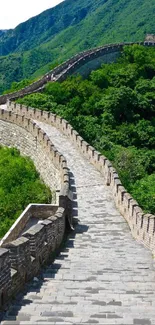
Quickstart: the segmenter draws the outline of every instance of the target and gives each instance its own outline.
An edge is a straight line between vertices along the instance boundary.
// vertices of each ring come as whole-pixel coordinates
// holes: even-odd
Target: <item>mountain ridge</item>
[[[34,79],[40,76],[49,70],[53,64],[60,63],[78,52],[109,43],[129,41],[143,41],[147,33],[155,33],[154,21],[155,7],[154,0],[150,0],[149,6],[147,0],[131,0],[127,2],[124,0],[98,0],[98,3],[93,0],[66,0],[53,8],[49,9],[38,15],[19,25],[13,30],[8,31],[0,37],[0,92],[10,87],[13,81],[20,81],[26,78]]]

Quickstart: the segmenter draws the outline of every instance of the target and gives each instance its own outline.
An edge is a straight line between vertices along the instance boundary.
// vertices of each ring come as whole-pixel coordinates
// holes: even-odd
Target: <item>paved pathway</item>
[[[27,325],[40,324],[61,324],[65,325],[74,324],[127,324],[125,325],[137,324],[146,325],[155,324],[155,274],[154,263],[150,252],[132,238],[128,226],[122,217],[115,208],[109,188],[103,185],[103,180],[99,172],[84,158],[79,153],[73,146],[66,137],[53,127],[44,124],[45,131],[50,135],[52,140],[61,153],[63,153],[67,159],[69,168],[73,174],[72,178],[74,190],[77,191],[77,201],[74,202],[75,207],[74,211],[79,221],[73,233],[69,236],[66,247],[56,259],[53,265],[49,266],[43,274],[43,281],[32,282],[24,296],[20,296],[11,308],[2,324],[23,324]]]

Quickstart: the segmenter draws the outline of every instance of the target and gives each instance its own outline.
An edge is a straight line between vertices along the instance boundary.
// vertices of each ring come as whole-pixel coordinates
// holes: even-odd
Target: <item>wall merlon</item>
[[[54,224],[55,223],[57,219],[56,216],[51,216],[47,219],[50,221]]]
[[[138,214],[141,214],[141,216],[143,212],[142,209],[138,206],[140,205],[136,206],[136,204],[133,209],[133,216],[135,220]]]
[[[28,230],[24,233],[23,232],[23,236],[29,239],[30,243],[30,249],[31,255],[37,259],[40,257],[43,258],[43,254],[45,253],[45,243],[46,235],[45,226],[41,224],[36,224],[38,225],[33,226]]]
[[[33,226],[25,232],[24,231],[23,236],[29,238],[29,236],[34,236],[41,232],[42,232],[43,228],[44,228],[43,225],[39,224]]]
[[[123,210],[124,212],[124,207],[128,209],[129,208],[129,204],[130,196],[126,191],[126,189],[120,184],[118,184],[117,187],[117,191],[118,195],[116,197],[116,202],[121,210],[121,214],[122,212]]]
[[[13,248],[22,249],[29,241],[27,238],[23,237],[19,237],[19,238],[13,241],[8,243],[9,244],[5,244],[5,247],[9,249],[9,248]]]
[[[117,176],[114,176],[114,189],[116,192],[117,194],[119,190],[119,186],[122,186],[122,184],[120,180]]]
[[[150,215],[149,219],[150,217],[149,222],[149,230],[148,230],[150,234],[154,234],[155,232],[155,216],[151,215]]]
[[[149,223],[149,222],[148,218],[145,218],[144,216],[143,220],[143,224],[142,228],[143,234],[145,233],[146,235],[148,227]]]
[[[16,240],[7,244],[6,246],[9,251],[9,256],[11,263],[11,267],[16,270],[18,271],[25,276],[25,272],[29,270],[31,261],[30,254],[30,240],[24,237],[21,237]]]
[[[68,130],[67,135],[70,136],[71,136],[73,132],[73,130],[74,130],[72,126],[68,123],[67,128],[67,132]]]
[[[142,223],[142,219],[143,215],[141,213],[137,213],[136,218],[136,219],[137,228],[139,232],[140,234],[140,231]]]
[[[57,227],[55,227],[55,223],[57,222],[57,218],[53,217],[51,217],[47,219],[43,221],[41,221],[41,223],[44,227],[45,231],[45,240],[46,238],[48,252],[49,254],[53,252],[56,247],[56,242],[55,237],[57,236],[56,231]],[[50,219],[51,218],[51,221]]]
[[[64,132],[68,127],[68,123],[69,124],[65,119],[62,119],[62,128]]]
[[[81,150],[82,144],[83,140],[84,141],[82,137],[78,134],[77,137],[77,145]]]
[[[129,216],[132,217],[133,217],[134,213],[134,208],[139,206],[136,200],[132,199],[130,200],[129,201]]]
[[[97,163],[100,159],[101,155],[101,153],[95,150],[94,153],[94,158],[96,161]]]
[[[94,157],[95,148],[89,145],[88,150],[88,154],[90,158]]]

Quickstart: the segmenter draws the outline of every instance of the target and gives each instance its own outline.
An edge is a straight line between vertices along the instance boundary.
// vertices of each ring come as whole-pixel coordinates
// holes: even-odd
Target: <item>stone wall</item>
[[[105,157],[98,152],[83,139],[78,133],[67,121],[56,115],[45,111],[41,111],[37,109],[33,109],[28,107],[10,102],[8,105],[8,109],[22,115],[24,115],[29,118],[30,117],[35,120],[51,124],[62,131],[65,135],[69,137],[70,139],[79,150],[96,168],[104,177],[106,184],[111,187],[116,205],[121,214],[122,214],[128,223],[134,238],[141,242],[153,252],[154,255],[155,251],[155,216],[150,214],[144,214],[144,213],[138,204],[131,196],[122,185],[116,170],[113,167],[110,161]]]
[[[46,83],[49,81],[60,81],[65,80],[67,76],[71,75],[77,71],[81,66],[85,65],[85,63],[99,58],[100,57],[106,56],[109,54],[114,53],[118,53],[123,50],[123,46],[127,45],[138,44],[142,45],[145,43],[141,42],[137,42],[139,43],[126,43],[112,44],[101,46],[97,48],[86,51],[84,51],[72,57],[68,60],[58,66],[44,75],[44,76],[35,82],[24,88],[16,92],[0,96],[0,105],[4,104],[9,100],[14,99],[25,96],[27,94],[32,94],[30,93],[41,91]]]
[[[33,215],[39,217],[43,214],[47,219],[39,221],[41,222],[31,227],[20,236],[11,242],[3,242],[0,251],[0,308],[2,309],[11,297],[17,294],[23,287],[25,283],[39,273],[40,268],[50,260],[61,244],[63,239],[66,227],[66,223],[72,227],[72,211],[71,207],[72,195],[70,188],[69,171],[67,167],[67,163],[65,157],[59,153],[45,132],[40,128],[30,119],[20,115],[0,109],[0,120],[6,123],[8,132],[12,126],[16,126],[27,133],[37,140],[37,144],[45,154],[59,171],[61,178],[61,184],[58,207],[55,207],[56,211],[51,211],[49,205],[45,207],[41,206],[32,205],[30,210]],[[22,226],[19,222],[17,229],[16,236],[23,227],[23,218],[22,221]],[[26,219],[29,219],[29,208],[26,212]],[[17,136],[15,139],[20,142],[20,140]]]

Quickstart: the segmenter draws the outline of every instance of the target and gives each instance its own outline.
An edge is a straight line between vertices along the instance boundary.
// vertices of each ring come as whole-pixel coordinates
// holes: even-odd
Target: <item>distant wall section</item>
[[[83,67],[82,74],[84,73],[86,75],[85,71],[90,71],[92,65],[92,69],[98,68],[103,62],[103,57],[105,57],[105,61],[109,62],[113,62],[116,57],[120,54],[123,49],[124,45],[131,45],[135,44],[144,45],[144,42],[138,42],[136,43],[125,43],[111,44],[105,45],[79,53],[47,73],[38,80],[26,87],[18,91],[1,96],[0,97],[0,105],[5,104],[8,100],[12,100],[26,95],[35,92],[42,91],[47,82],[52,81],[52,82],[57,81],[61,81],[65,80],[68,76],[78,72],[81,67]],[[93,61],[88,70],[88,65],[86,69],[85,64],[89,62],[91,62],[89,61]],[[98,59],[101,58],[101,60]]]

